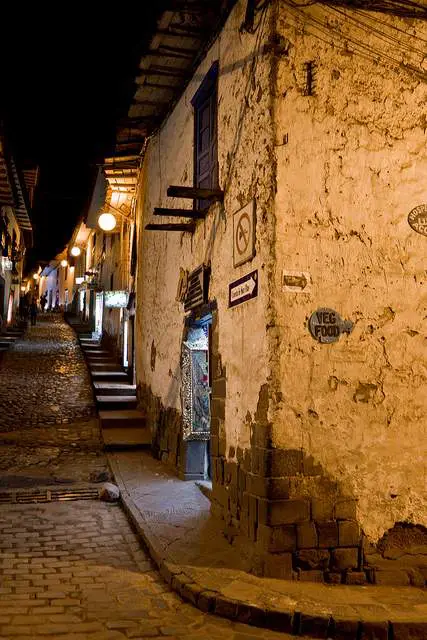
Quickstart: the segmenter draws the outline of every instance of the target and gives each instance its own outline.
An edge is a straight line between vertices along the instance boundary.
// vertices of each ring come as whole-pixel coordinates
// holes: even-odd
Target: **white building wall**
[[[149,142],[140,183],[137,214],[139,246],[139,261],[136,323],[138,340],[136,354],[137,381],[151,390],[164,406],[181,412],[180,389],[180,358],[184,319],[183,305],[175,300],[180,268],[191,271],[203,263],[211,263],[212,272],[209,297],[218,303],[219,352],[227,373],[226,424],[226,447],[249,446],[248,412],[253,415],[256,410],[260,389],[269,376],[269,360],[266,330],[269,314],[269,288],[268,273],[271,268],[272,158],[272,142],[270,76],[270,60],[260,47],[268,38],[270,13],[267,9],[260,16],[260,26],[255,34],[240,33],[239,29],[244,19],[246,2],[238,2],[221,34],[213,44],[167,121]],[[205,221],[199,222],[193,236],[188,233],[144,231],[145,224],[152,220],[153,207],[191,207],[191,201],[166,198],[168,185],[193,185],[193,153],[194,117],[191,100],[215,60],[219,60],[218,95],[218,139],[219,185],[226,192],[224,205],[213,204]],[[233,268],[233,214],[252,199],[256,199],[257,208],[256,257],[239,268]],[[228,284],[256,268],[259,275],[259,293],[257,298],[233,309],[228,309]]]
[[[305,10],[306,17],[282,3],[278,30],[288,47],[288,54],[280,58],[276,102],[277,125],[276,270],[276,306],[279,337],[273,375],[283,399],[272,413],[277,447],[300,448],[313,457],[347,494],[358,498],[358,515],[364,531],[375,541],[398,520],[427,525],[426,494],[427,356],[425,334],[426,303],[426,238],[410,229],[406,218],[413,207],[427,202],[427,141],[425,111],[427,96],[427,75],[416,54],[361,27],[359,13],[337,13],[318,5]],[[316,343],[307,330],[307,319],[318,307],[330,307],[355,323],[353,332],[330,345]],[[412,46],[420,48],[427,38],[427,24],[372,14],[383,21],[382,32],[404,42],[405,31]],[[310,272],[313,284],[310,293],[292,293],[281,290],[282,269]],[[315,61],[315,95],[303,95],[306,78],[304,63]],[[391,59],[418,68],[418,74],[392,64]],[[329,20],[330,32],[314,26]],[[364,49],[353,44],[362,38]]]

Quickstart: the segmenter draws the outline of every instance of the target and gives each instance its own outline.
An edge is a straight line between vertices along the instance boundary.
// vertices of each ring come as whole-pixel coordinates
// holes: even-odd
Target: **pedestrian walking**
[[[31,301],[30,307],[30,311],[31,325],[34,326],[36,325],[37,315],[38,311],[37,306],[37,302],[35,298]]]
[[[40,297],[40,304],[41,310],[43,313],[47,302],[47,296],[48,295],[44,294]]]

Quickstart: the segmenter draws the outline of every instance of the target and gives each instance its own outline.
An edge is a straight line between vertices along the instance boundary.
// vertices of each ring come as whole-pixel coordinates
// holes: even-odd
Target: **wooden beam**
[[[184,217],[194,219],[204,219],[207,213],[200,210],[182,209],[163,208],[157,207],[154,210],[154,215],[161,216],[167,216]]]
[[[137,78],[141,78],[143,76],[161,76],[177,78],[182,78],[188,75],[189,71],[170,67],[162,66],[159,66],[146,69],[139,68],[139,72],[140,72]]]
[[[174,92],[179,87],[175,86],[172,86],[168,84],[149,82],[151,81],[147,81],[143,84],[137,86],[142,87],[150,87],[148,88],[167,90]]]
[[[170,197],[184,198],[205,200],[218,201],[222,201],[224,196],[224,192],[219,189],[209,189],[193,187],[170,185],[167,190],[167,195]]]
[[[173,231],[188,232],[193,233],[196,225],[193,221],[189,223],[165,224],[156,224],[150,223],[145,226],[145,230],[166,231]]]
[[[157,29],[154,33],[160,35],[182,37],[187,37],[202,40],[206,37],[206,32],[198,27],[193,27],[189,25],[185,26],[180,25],[171,23],[168,28],[164,29]]]
[[[166,58],[172,58],[179,59],[192,60],[195,56],[197,52],[192,50],[178,49],[172,50],[172,47],[168,48],[162,46],[162,47],[156,50],[151,50],[146,53],[146,56]]]

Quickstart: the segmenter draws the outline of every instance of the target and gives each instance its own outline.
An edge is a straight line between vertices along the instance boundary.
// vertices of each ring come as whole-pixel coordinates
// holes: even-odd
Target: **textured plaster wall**
[[[270,89],[270,59],[258,47],[268,39],[269,12],[260,13],[261,24],[256,34],[238,33],[244,18],[245,2],[236,5],[221,34],[211,47],[180,100],[158,134],[150,141],[145,159],[138,200],[139,249],[137,335],[136,365],[138,381],[150,386],[153,393],[161,398],[163,405],[181,410],[180,389],[180,354],[184,320],[183,305],[175,301],[180,267],[191,271],[202,263],[211,263],[212,271],[209,299],[218,301],[219,352],[227,371],[226,427],[227,446],[249,446],[249,428],[246,422],[248,412],[255,413],[260,386],[265,383],[269,371],[266,326],[268,315],[268,273],[271,268],[272,158],[271,94]],[[206,221],[199,222],[193,237],[189,233],[140,231],[152,219],[153,207],[191,207],[191,201],[166,198],[166,190],[170,184],[193,185],[193,155],[194,117],[191,100],[215,60],[219,60],[218,99],[218,137],[219,185],[226,191],[224,206],[217,204],[212,206]],[[257,200],[257,229],[256,256],[253,261],[238,268],[233,267],[233,214],[253,198]],[[259,297],[232,310],[228,310],[228,283],[255,269],[259,270]]]
[[[427,238],[414,232],[407,223],[407,214],[416,206],[427,202],[427,171],[426,124],[427,76],[424,63],[417,53],[359,27],[360,13],[338,13],[318,5],[300,13],[281,3],[278,30],[287,53],[280,55],[276,93],[276,149],[278,166],[276,203],[277,235],[276,299],[278,351],[275,360],[275,382],[283,396],[273,412],[276,445],[288,448],[300,447],[314,456],[332,478],[337,479],[344,491],[358,497],[358,515],[365,532],[375,541],[398,520],[426,525],[426,433],[427,419],[426,262]],[[317,344],[307,330],[307,320],[313,311],[323,306],[332,308],[355,323],[353,332],[333,345]],[[396,37],[406,45],[423,49],[419,38],[427,39],[427,24],[373,14],[384,23],[382,32]],[[283,292],[281,285],[282,269],[310,271],[313,283],[310,294]],[[314,96],[304,95],[306,76],[303,64],[314,60]],[[419,75],[394,65],[391,58],[414,65]],[[353,43],[363,40],[365,50]]]

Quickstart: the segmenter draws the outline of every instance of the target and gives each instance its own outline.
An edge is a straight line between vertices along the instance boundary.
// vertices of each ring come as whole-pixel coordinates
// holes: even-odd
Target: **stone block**
[[[342,574],[339,572],[329,572],[325,574],[326,583],[327,582],[330,584],[341,584],[342,580]]]
[[[284,477],[297,475],[302,472],[303,453],[301,450],[293,449],[288,450],[275,448],[271,449],[256,447],[252,449],[252,473],[267,477]]]
[[[305,570],[320,570],[324,571],[328,569],[330,560],[330,555],[329,551],[318,549],[305,549],[295,553],[294,555],[296,567]]]
[[[337,638],[344,640],[354,640],[360,638],[360,622],[356,619],[350,619],[335,617],[334,615],[333,626],[333,632],[328,634],[328,637]]]
[[[333,521],[327,522],[321,522],[316,524],[317,531],[318,535],[318,546],[322,548],[337,547],[338,545],[338,526],[337,522]]]
[[[273,630],[278,631],[282,633],[291,633],[293,628],[293,614],[291,611],[287,611],[270,609],[266,609],[266,627]]]
[[[406,621],[392,622],[393,634],[393,640],[425,640],[427,637],[427,622],[422,620],[418,621]]]
[[[297,525],[297,549],[309,549],[314,548],[318,546],[318,540],[317,531],[314,522],[304,522]]]
[[[255,424],[251,432],[251,444],[252,448],[256,448],[269,449],[273,447],[273,425],[270,423],[260,425],[262,424]]]
[[[198,608],[204,612],[209,613],[213,612],[215,607],[215,601],[217,592],[211,591],[204,591],[199,594],[197,604]]]
[[[263,572],[265,577],[267,577],[292,580],[292,553],[286,553],[274,554],[266,553],[263,558]]]
[[[335,506],[335,519],[352,520],[356,520],[356,514],[357,500],[350,498],[346,498],[344,499],[337,499]]]
[[[271,553],[275,553],[288,551],[292,551],[296,549],[296,530],[294,525],[286,525],[275,527],[270,527],[263,525],[258,525],[257,541],[260,547]]]
[[[213,436],[211,435],[218,436],[219,436],[220,428],[221,424],[224,422],[217,417],[211,417],[210,426],[211,437]]]
[[[258,510],[258,501],[255,496],[249,495],[249,502],[248,525],[248,533],[250,540],[255,542],[257,538],[257,531],[259,522],[258,517],[259,519]]]
[[[225,420],[225,400],[218,398],[212,398],[211,403],[211,413],[212,417],[215,417],[220,419]]]
[[[334,499],[326,497],[321,497],[317,498],[312,498],[312,509],[311,516],[313,520],[318,521],[328,521],[332,520],[334,512]]]
[[[345,583],[349,585],[362,585],[366,584],[367,580],[365,572],[361,571],[362,572],[354,571],[348,571],[345,575]]]
[[[374,578],[375,584],[380,585],[388,585],[405,586],[410,585],[410,578],[408,572],[403,570],[395,569],[376,569]]]
[[[303,468],[302,472],[307,476],[316,476],[323,475],[323,469],[320,463],[316,462],[312,455],[304,455],[303,460]]]
[[[305,613],[301,613],[299,628],[299,635],[304,636],[308,636],[311,638],[328,638],[328,630],[330,618],[326,613],[324,615],[320,615]]]
[[[186,600],[190,601],[193,605],[197,605],[198,598],[201,591],[201,586],[196,583],[188,583],[183,586],[181,592],[181,596]]]
[[[390,636],[389,635],[389,626],[388,622],[384,621],[377,621],[367,622],[363,621],[362,626],[360,638],[362,640],[388,640]]]
[[[226,380],[223,376],[222,378],[217,378],[213,380],[212,389],[212,397],[215,398],[221,398],[225,399],[226,395]]]
[[[411,585],[416,587],[423,588],[426,586],[426,580],[422,572],[416,568],[412,568],[408,570],[408,574],[410,579]]]
[[[273,526],[285,524],[295,524],[304,521],[309,520],[310,514],[310,504],[308,500],[269,500],[259,499],[259,507],[258,516],[260,524],[265,524]]]
[[[359,564],[359,553],[358,548],[342,548],[333,550],[332,555],[332,559],[331,564],[333,568],[338,570],[357,569]]]
[[[219,456],[219,440],[218,436],[214,435],[211,435],[210,440],[210,454],[212,459]]]
[[[237,620],[244,624],[249,624],[255,626],[262,627],[262,628],[266,626],[266,612],[265,610],[254,605],[243,603],[238,604]]]
[[[298,580],[302,582],[311,582],[324,583],[324,575],[323,571],[319,570],[304,570],[300,569],[298,572]]]
[[[339,521],[338,524],[339,542],[339,546],[358,546],[360,542],[360,529],[358,525],[355,521]]]
[[[256,475],[252,473],[247,473],[247,484],[249,492],[260,497],[272,499],[289,499],[290,495],[290,482],[288,478],[267,478],[263,476]]]
[[[216,615],[231,619],[237,619],[238,602],[227,597],[217,593],[215,600],[215,605],[214,612]]]

